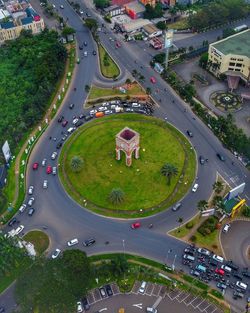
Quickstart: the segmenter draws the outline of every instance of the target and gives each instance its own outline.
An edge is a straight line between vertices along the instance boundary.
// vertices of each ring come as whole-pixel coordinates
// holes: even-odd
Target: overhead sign
[[[170,48],[172,45],[173,41],[173,37],[174,31],[171,29],[165,32],[164,45],[165,49]]]
[[[215,211],[214,207],[213,209],[210,209],[203,211],[201,215],[202,215],[202,217],[214,215]]]
[[[228,194],[226,198],[227,201],[236,197],[240,194],[243,193],[245,187],[245,183],[243,183],[230,190],[230,192]]]
[[[10,147],[9,146],[8,141],[5,141],[4,145],[2,147],[2,151],[6,161],[7,164],[8,162],[11,157]]]

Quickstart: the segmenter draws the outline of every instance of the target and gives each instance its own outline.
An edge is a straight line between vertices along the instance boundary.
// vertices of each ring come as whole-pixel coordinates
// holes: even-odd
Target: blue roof
[[[33,16],[37,16],[38,15],[33,8],[29,7],[27,8],[25,9],[27,10],[25,10],[27,14],[27,16],[30,16],[28,17]]]
[[[32,23],[33,22],[33,18],[31,17],[27,17],[22,19],[21,20],[22,25],[26,25]]]
[[[9,29],[14,27],[14,23],[12,22],[5,22],[0,24],[3,29]]]

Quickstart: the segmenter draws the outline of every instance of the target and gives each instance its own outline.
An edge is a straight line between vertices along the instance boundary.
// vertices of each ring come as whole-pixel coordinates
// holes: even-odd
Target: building
[[[153,38],[159,36],[163,35],[162,34],[162,30],[159,30],[155,25],[151,23],[152,24],[148,24],[142,27],[142,31],[145,35],[145,36],[149,38]]]
[[[1,165],[0,168],[0,188],[3,188],[5,185],[7,181],[7,170],[5,165]]]
[[[156,3],[156,0],[138,0],[145,6],[148,4],[154,7]]]
[[[0,45],[4,43],[7,40],[13,40],[19,37],[22,30],[30,30],[33,34],[37,34],[44,30],[45,26],[43,19],[42,19],[30,5],[27,1],[13,1],[13,0],[5,3],[5,10],[1,10],[0,14]]]
[[[221,74],[225,74],[228,78],[229,87],[233,89],[237,88],[239,80],[241,79],[249,85],[250,79],[250,30],[246,30],[244,31],[233,35],[214,43],[209,45],[209,55],[208,62],[210,70],[217,76]]]
[[[111,6],[110,6],[106,8],[104,8],[104,13],[110,15],[110,17],[112,17],[120,15],[124,13],[125,9],[125,8],[118,5],[113,5]]]
[[[140,32],[143,26],[147,25],[152,23],[150,21],[146,19],[140,19],[142,18],[138,19],[128,23],[116,24],[116,26],[120,28],[121,31],[127,34],[132,34],[136,32]]]
[[[128,3],[124,5],[125,9],[125,11],[129,16],[132,19],[142,18],[145,11],[145,7],[140,3],[138,1],[135,1]]]

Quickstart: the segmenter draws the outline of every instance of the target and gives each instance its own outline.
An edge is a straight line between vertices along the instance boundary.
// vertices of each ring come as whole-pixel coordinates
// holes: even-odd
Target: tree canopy
[[[156,7],[152,7],[149,3],[148,5],[147,3],[145,7],[144,18],[148,19],[152,19],[161,17],[163,16],[163,12],[161,4],[158,1],[155,6]]]
[[[94,5],[95,3],[96,8],[100,8],[102,9],[109,6],[110,5],[110,1],[108,0],[94,0]]]
[[[46,30],[40,34],[35,36],[25,30],[17,40],[10,41],[0,48],[0,74],[1,72],[0,86],[0,146],[7,139],[12,149],[21,140],[25,132],[30,129],[41,119],[47,108],[49,100],[56,87],[56,84],[64,69],[67,55],[66,50],[62,44],[58,41],[58,33]]]

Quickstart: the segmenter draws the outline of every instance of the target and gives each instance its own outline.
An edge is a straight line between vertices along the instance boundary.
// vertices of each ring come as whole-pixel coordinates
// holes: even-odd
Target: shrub
[[[195,242],[197,239],[195,235],[192,235],[190,239],[192,242]]]
[[[194,228],[192,227],[194,226],[193,222],[189,222],[184,226],[188,229]]]
[[[250,217],[250,208],[247,206],[245,206],[242,212],[245,217]]]

